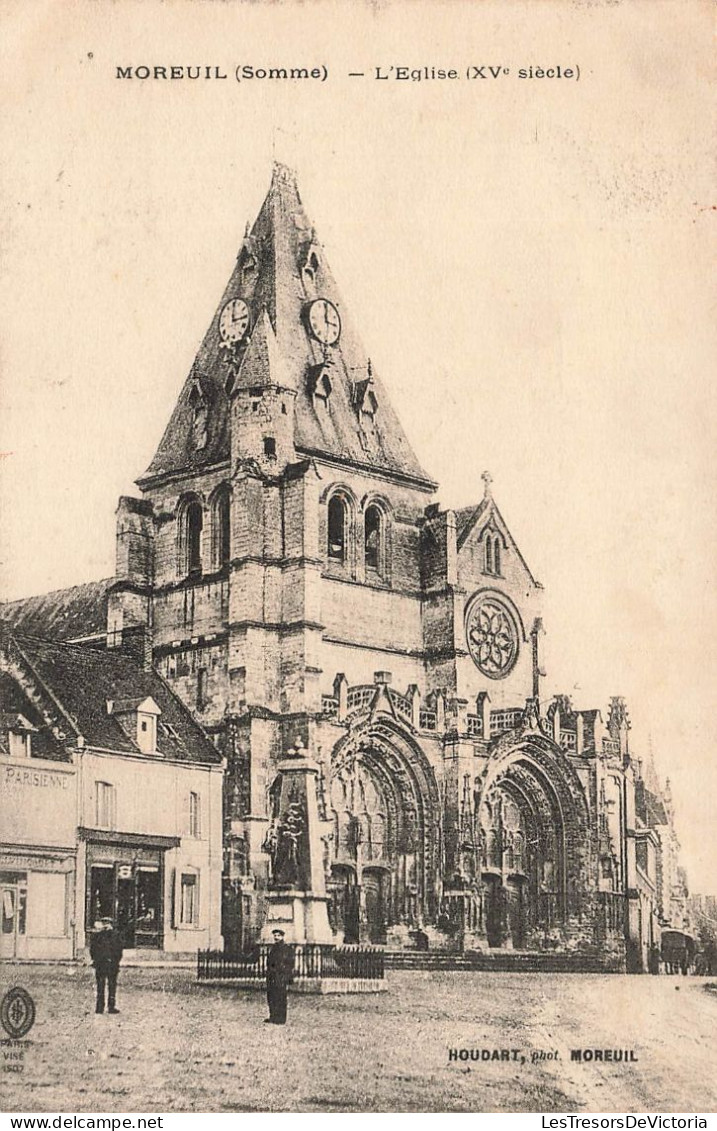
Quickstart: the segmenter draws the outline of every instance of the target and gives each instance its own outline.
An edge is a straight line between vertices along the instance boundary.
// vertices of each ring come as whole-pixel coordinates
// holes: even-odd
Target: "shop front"
[[[0,845],[0,960],[19,960],[72,959],[74,955],[74,901],[76,865],[76,786],[75,767],[71,764],[38,759],[8,757],[0,764],[0,801],[3,839]]]
[[[73,958],[71,924],[75,868],[74,851],[58,852],[53,854],[25,850],[3,852],[0,856],[0,959]]]
[[[166,852],[180,844],[178,837],[124,833],[81,828],[80,835],[86,845],[85,933],[89,933],[98,919],[107,916],[112,918],[121,934],[126,949],[142,948],[163,949],[165,928],[165,895],[167,884]]]

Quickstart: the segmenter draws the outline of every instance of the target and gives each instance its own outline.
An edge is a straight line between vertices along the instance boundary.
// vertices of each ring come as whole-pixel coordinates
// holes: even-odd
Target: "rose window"
[[[508,608],[497,597],[485,596],[476,600],[469,609],[466,625],[468,647],[473,661],[482,673],[490,678],[497,679],[506,676],[514,666],[518,653],[518,635],[514,619]]]

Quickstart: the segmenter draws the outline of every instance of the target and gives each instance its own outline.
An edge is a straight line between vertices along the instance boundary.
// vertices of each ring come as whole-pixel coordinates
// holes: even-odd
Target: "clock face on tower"
[[[519,653],[519,634],[515,618],[507,604],[497,594],[485,592],[474,597],[467,608],[466,619],[466,633],[468,648],[472,659],[483,675],[493,679],[501,679],[508,675],[514,666]]]
[[[312,302],[308,310],[308,325],[313,336],[324,345],[333,345],[338,341],[341,331],[341,320],[337,308],[328,299],[320,298]]]
[[[219,320],[219,330],[224,343],[236,343],[242,340],[248,328],[250,315],[248,305],[241,299],[232,299],[227,302],[221,312]]]

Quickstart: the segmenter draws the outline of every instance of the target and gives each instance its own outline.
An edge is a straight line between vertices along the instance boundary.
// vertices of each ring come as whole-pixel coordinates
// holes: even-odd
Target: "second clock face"
[[[333,345],[338,341],[341,331],[341,319],[337,309],[328,299],[320,298],[311,303],[308,312],[308,323],[312,334],[318,341],[326,345]]]
[[[232,299],[226,303],[221,312],[219,320],[219,328],[221,336],[224,342],[232,343],[241,341],[248,328],[250,315],[248,305],[241,299]]]

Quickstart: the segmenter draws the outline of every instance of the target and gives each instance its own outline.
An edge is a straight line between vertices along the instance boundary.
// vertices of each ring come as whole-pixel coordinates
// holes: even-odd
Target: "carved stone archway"
[[[338,743],[332,754],[328,799],[334,827],[329,885],[332,896],[333,927],[349,942],[366,941],[384,943],[391,928],[398,926],[415,927],[435,917],[440,856],[440,804],[434,772],[417,743],[392,719],[374,718],[357,727]]]
[[[591,861],[594,848],[585,793],[576,772],[564,752],[542,734],[506,735],[497,743],[482,775],[475,780],[476,816],[479,865],[483,899],[482,929],[488,946],[529,947],[551,939],[556,945],[579,933],[590,896]]]

